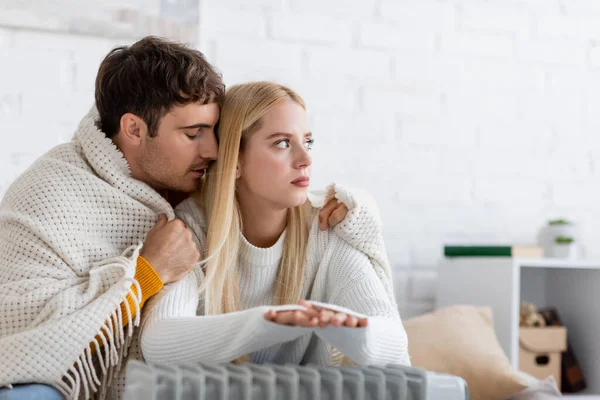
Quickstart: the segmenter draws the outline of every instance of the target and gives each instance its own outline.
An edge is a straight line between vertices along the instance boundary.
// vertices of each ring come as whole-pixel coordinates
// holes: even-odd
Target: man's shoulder
[[[62,199],[64,202],[69,197],[68,193],[84,193],[84,188],[77,187],[82,180],[98,178],[90,175],[91,169],[78,151],[76,143],[68,142],[56,146],[37,159],[10,184],[2,199],[2,207],[21,208],[19,205],[41,203]]]
[[[35,160],[31,164],[24,172],[15,179],[15,182],[32,179],[32,175],[40,173],[47,175],[52,175],[56,173],[60,173],[62,169],[69,168],[82,169],[86,171],[91,170],[90,166],[83,157],[81,151],[76,142],[72,141],[60,144],[50,149]]]

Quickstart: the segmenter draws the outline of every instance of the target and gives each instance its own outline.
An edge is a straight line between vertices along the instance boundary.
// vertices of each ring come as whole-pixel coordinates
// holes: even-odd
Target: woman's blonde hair
[[[262,119],[270,110],[286,101],[292,100],[305,108],[305,103],[299,95],[287,87],[269,82],[253,82],[234,86],[227,90],[222,108],[218,131],[219,143],[218,158],[208,171],[200,200],[207,217],[207,255],[205,269],[206,279],[200,290],[204,291],[206,315],[216,315],[240,310],[240,301],[237,271],[242,224],[239,206],[236,195],[236,167],[245,140],[261,126]],[[300,299],[304,271],[304,265],[308,238],[307,209],[301,205],[288,210],[286,234],[282,260],[278,271],[275,300],[277,304],[294,304]]]

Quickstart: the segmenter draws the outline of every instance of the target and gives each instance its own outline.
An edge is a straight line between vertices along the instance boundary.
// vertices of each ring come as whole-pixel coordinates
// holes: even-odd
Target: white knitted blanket
[[[106,397],[113,376],[118,374],[139,320],[140,312],[127,311],[128,325],[123,329],[120,305],[129,293],[135,299],[136,311],[140,300],[131,290],[132,284],[141,292],[134,278],[137,255],[146,234],[154,225],[160,212],[174,218],[173,209],[159,194],[146,184],[132,178],[122,154],[104,134],[96,128],[97,113],[94,108],[82,120],[71,142],[54,148],[31,166],[8,190],[0,205],[0,386],[21,383],[44,383],[54,386],[69,398]],[[92,356],[90,342],[99,350]]]

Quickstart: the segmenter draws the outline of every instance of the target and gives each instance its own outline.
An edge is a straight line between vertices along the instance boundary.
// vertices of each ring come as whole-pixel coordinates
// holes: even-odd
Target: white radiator
[[[311,400],[315,399],[334,400],[468,400],[469,396],[466,384],[461,378],[424,371],[419,368],[391,365],[384,368],[372,367],[334,367],[265,364],[221,365],[183,365],[171,366],[151,365],[136,361],[130,361],[127,366],[125,400],[152,399],[201,400],[253,400],[257,399],[276,400]]]

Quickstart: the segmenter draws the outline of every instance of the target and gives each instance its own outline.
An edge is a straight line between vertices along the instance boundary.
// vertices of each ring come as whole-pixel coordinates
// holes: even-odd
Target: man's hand
[[[166,215],[160,215],[157,223],[148,233],[140,255],[148,261],[160,277],[164,284],[176,281],[183,277],[186,273],[192,269],[199,259],[200,255],[196,246],[192,239],[192,234],[183,221],[179,219],[168,221]]]
[[[321,210],[319,214],[319,226],[320,230],[325,231],[330,227],[332,228],[342,221],[346,216],[349,211],[347,207],[344,203],[340,202],[335,198],[331,198]]]
[[[318,326],[323,328],[329,325],[337,327],[343,326],[348,327],[366,327],[369,319],[365,318],[360,319],[350,315],[315,306],[301,299],[298,304],[306,308],[306,310],[286,311],[281,311],[277,312],[273,310],[268,311],[264,316],[266,320],[279,324],[304,327],[314,327]]]

